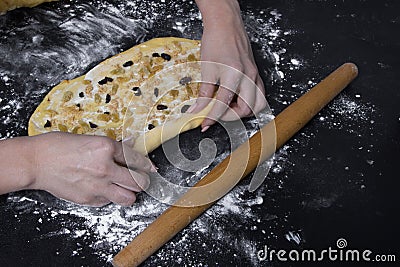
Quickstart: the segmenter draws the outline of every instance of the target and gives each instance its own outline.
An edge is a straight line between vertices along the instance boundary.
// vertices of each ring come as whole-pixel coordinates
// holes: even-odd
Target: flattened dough
[[[169,37],[167,38],[156,38],[133,47],[100,63],[86,74],[73,80],[63,81],[48,93],[32,115],[29,121],[28,134],[35,135],[52,131],[60,131],[81,134],[107,136],[116,140],[129,139],[134,141],[134,148],[142,153],[146,154],[156,148],[163,142],[182,132],[198,127],[211,108],[211,104],[198,114],[186,114],[184,110],[195,101],[198,95],[200,76],[200,69],[198,61],[200,57],[200,41]]]

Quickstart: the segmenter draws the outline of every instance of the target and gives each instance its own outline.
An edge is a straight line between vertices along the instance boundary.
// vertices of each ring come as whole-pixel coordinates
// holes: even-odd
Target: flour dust
[[[202,29],[201,17],[193,1],[86,1],[70,0],[39,6],[33,12],[17,10],[0,18],[0,56],[2,60],[0,64],[0,124],[4,130],[0,134],[1,139],[25,135],[29,115],[49,89],[64,79],[71,79],[80,75],[104,59],[133,45],[154,37],[171,35],[199,39]],[[268,179],[257,191],[251,194],[247,191],[249,179],[240,184],[153,256],[144,264],[149,266],[175,263],[190,266],[207,266],[209,251],[223,258],[230,258],[231,264],[259,265],[256,254],[261,245],[249,235],[241,234],[242,229],[270,239],[277,238],[279,225],[280,214],[259,214],[259,209],[264,204],[264,196],[269,193],[271,183],[277,188],[283,188],[287,177],[275,178],[291,165],[290,152],[295,151],[297,146],[303,146],[313,138],[313,133],[305,132],[278,151]],[[28,213],[36,217],[36,230],[44,238],[61,235],[68,239],[82,239],[86,241],[101,261],[107,262],[164,211],[168,207],[145,194],[139,195],[137,203],[129,208],[111,205],[99,209],[83,207],[56,199],[42,192],[10,193],[7,202],[20,218]],[[254,10],[242,13],[252,43],[258,44],[255,53],[270,65],[267,69],[260,69],[267,82],[277,85],[279,91],[270,98],[283,106],[287,106],[317,82],[311,78],[305,83],[293,83],[290,88],[284,87],[290,74],[302,69],[308,63],[299,55],[292,55],[287,49],[286,37],[297,35],[295,30],[282,28],[280,10]],[[373,125],[372,115],[375,110],[373,106],[362,101],[361,95],[351,96],[345,94],[335,100],[315,121],[330,129],[339,128],[349,129],[348,125],[360,120]],[[62,226],[58,231],[42,233],[40,224],[57,220]],[[295,231],[286,230],[285,238],[298,244],[302,238]],[[6,17],[15,14],[24,17],[26,21],[12,22],[16,25],[5,25]],[[82,250],[77,243],[76,249],[70,251],[71,257],[79,257]],[[176,175],[175,170],[169,167],[166,171],[172,177]],[[360,131],[348,130],[350,134],[364,134]],[[219,161],[228,154],[222,153],[215,161]],[[51,37],[58,41],[52,43]]]

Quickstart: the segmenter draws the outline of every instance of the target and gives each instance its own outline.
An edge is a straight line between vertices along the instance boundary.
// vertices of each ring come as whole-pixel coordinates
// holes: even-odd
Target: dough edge
[[[203,121],[207,116],[214,104],[215,100],[212,100],[203,110],[197,113],[193,114],[188,113],[182,114],[182,117],[173,120],[167,121],[162,125],[156,127],[142,135],[139,136],[135,141],[133,145],[133,149],[144,155],[146,155],[151,152],[158,147],[163,143],[173,138],[181,133],[194,129],[201,125]]]

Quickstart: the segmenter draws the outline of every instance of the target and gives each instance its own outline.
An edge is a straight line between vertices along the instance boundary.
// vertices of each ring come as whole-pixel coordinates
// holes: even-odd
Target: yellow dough
[[[7,11],[12,10],[16,8],[23,7],[33,7],[45,2],[49,2],[56,1],[58,0],[0,0],[0,14],[4,13]]]
[[[204,109],[196,114],[185,114],[179,118],[165,123],[161,126],[159,126],[148,132],[138,137],[133,144],[133,148],[137,151],[145,155],[149,153],[166,141],[170,140],[176,136],[181,133],[198,127],[206,117],[208,113],[211,109],[214,102],[213,101]]]
[[[148,153],[165,141],[172,138],[182,132],[198,127],[211,108],[213,102],[198,114],[186,114],[183,108],[193,104],[198,95],[199,83],[201,77],[200,68],[197,62],[200,57],[200,42],[181,38],[168,37],[153,39],[103,61],[84,75],[75,79],[61,82],[48,93],[32,115],[29,121],[28,134],[35,135],[52,131],[60,131],[73,133],[106,136],[119,141],[129,139],[133,140],[134,148],[144,154]]]

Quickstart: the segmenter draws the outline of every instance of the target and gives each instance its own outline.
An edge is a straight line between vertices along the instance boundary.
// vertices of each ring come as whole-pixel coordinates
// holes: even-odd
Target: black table
[[[333,102],[277,153],[277,161],[261,189],[252,194],[245,190],[237,191],[231,200],[240,202],[249,209],[228,213],[230,206],[222,206],[213,212],[203,215],[201,220],[208,222],[210,233],[202,233],[196,225],[176,237],[156,255],[145,262],[146,266],[160,265],[171,266],[189,265],[230,266],[298,266],[299,262],[259,261],[255,254],[266,246],[270,249],[297,250],[310,249],[321,251],[330,247],[337,249],[337,240],[346,239],[348,249],[371,250],[373,255],[398,255],[399,223],[396,206],[398,197],[395,165],[398,161],[400,126],[400,115],[397,106],[400,94],[398,89],[400,68],[399,55],[400,3],[395,1],[257,1],[241,1],[244,18],[251,36],[257,63],[266,85],[268,101],[275,114],[279,112],[327,74],[344,62],[353,61],[359,66],[359,77]],[[158,5],[147,1],[128,1],[119,5],[113,1],[82,1],[76,0],[44,4],[34,9],[18,9],[0,17],[0,95],[0,138],[6,138],[25,135],[28,117],[49,89],[63,79],[70,79],[84,73],[103,59],[128,48],[142,41],[161,36],[201,37],[201,24],[194,4],[187,1],[167,1]],[[60,202],[43,193],[23,192],[1,197],[0,266],[103,266],[109,264],[99,251],[105,248],[96,243],[96,234],[60,234],[59,230],[67,225],[72,229],[84,224],[84,218],[71,211],[53,214]],[[365,266],[365,262],[330,261],[326,256],[324,263]],[[202,137],[197,130],[182,136],[183,141]],[[155,162],[163,166],[162,151],[156,151],[153,156]],[[86,31],[79,27],[79,21],[87,21],[89,26],[98,30]],[[88,13],[100,16],[103,26],[89,25],[95,21]],[[209,132],[210,137],[220,135],[221,128],[216,127]],[[395,266],[391,262],[380,263],[374,262],[372,266]],[[110,4],[123,12],[111,11]],[[88,210],[90,212],[102,214],[101,210]],[[248,179],[240,184],[245,189]],[[313,265],[308,261],[303,261],[304,265]],[[73,47],[80,42],[84,47]],[[23,200],[24,195],[33,201]],[[251,212],[251,217],[241,213]],[[88,226],[87,232],[95,231]]]

